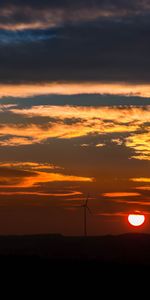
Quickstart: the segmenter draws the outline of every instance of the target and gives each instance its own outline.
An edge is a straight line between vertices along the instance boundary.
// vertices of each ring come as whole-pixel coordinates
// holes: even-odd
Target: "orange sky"
[[[134,0],[130,1],[118,1],[114,0],[104,1],[95,0],[57,1],[8,0],[0,2],[0,56],[1,60],[0,71],[0,234],[22,234],[59,233],[67,235],[83,235],[83,204],[89,192],[89,206],[93,215],[87,215],[87,230],[89,235],[119,234],[134,231],[150,232],[150,78],[149,74],[150,66],[149,52],[150,48],[149,34],[150,30],[150,6],[149,1]],[[128,214],[137,211],[146,215],[146,222],[139,229],[128,226]]]
[[[0,166],[0,204],[1,208],[0,229],[0,234],[22,233],[60,232],[64,234],[82,234],[82,211],[81,206],[88,192],[90,193],[89,205],[94,216],[88,216],[89,234],[104,234],[125,232],[129,229],[127,225],[127,214],[137,209],[149,216],[149,191],[150,187],[149,168],[150,159],[149,136],[149,106],[94,106],[94,97],[92,106],[54,105],[42,104],[42,96],[40,102],[37,106],[32,100],[32,105],[28,105],[28,97],[24,103],[22,98],[18,102],[14,99],[12,104],[4,103],[0,106],[0,115],[2,119],[0,134],[0,155],[1,159]],[[149,231],[147,221],[140,230]]]

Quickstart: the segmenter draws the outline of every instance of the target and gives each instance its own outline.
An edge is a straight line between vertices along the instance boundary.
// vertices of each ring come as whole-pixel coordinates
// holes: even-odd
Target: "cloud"
[[[43,163],[31,162],[32,161],[28,162],[27,161],[25,162],[11,161],[7,162],[3,161],[5,162],[0,162],[0,166],[3,167],[14,168],[26,170],[58,170],[63,169],[62,167],[54,165],[54,164],[47,163]]]
[[[143,85],[139,84],[116,83],[87,82],[81,83],[56,83],[27,84],[0,84],[0,98],[7,97],[19,97],[26,98],[35,96],[46,95],[73,95],[92,94],[109,95],[131,96],[135,96],[149,98],[150,96],[150,85],[148,84]]]
[[[72,175],[68,175],[60,173],[51,173],[43,171],[35,171],[17,170],[5,168],[0,168],[0,188],[26,188],[39,187],[43,184],[49,183],[52,182],[93,182],[93,178],[77,176]]]
[[[131,181],[136,182],[142,182],[149,183],[150,182],[150,178],[138,177],[140,178],[130,178]]]
[[[33,106],[29,108],[10,108],[9,111],[15,114],[18,114],[26,117],[27,118],[32,118],[33,116],[50,117],[56,119],[63,120],[67,118],[70,119],[77,119],[79,123],[85,120],[92,120],[93,124],[98,121],[100,122],[105,120],[106,121],[115,121],[113,122],[119,125],[117,126],[121,125],[131,123],[131,128],[138,128],[138,125],[149,122],[150,112],[150,106],[145,106],[144,108],[140,107],[116,107],[118,106],[112,107],[90,107],[82,106],[83,107],[68,106],[70,105],[58,107],[53,105],[47,105],[43,106],[39,105],[37,106]],[[105,125],[111,128],[111,123],[110,125],[109,122]],[[129,129],[131,132],[130,128]]]
[[[102,18],[121,17],[131,15],[136,15],[141,14],[150,10],[150,4],[146,1],[133,0],[131,1],[125,0],[120,2],[115,0],[103,1],[81,0],[83,1],[76,0],[76,2],[72,1],[72,0],[68,2],[64,0],[60,1],[36,1],[5,1],[0,3],[0,29],[19,30],[31,28],[33,29],[40,28],[47,28],[55,26],[59,26],[69,22],[72,23],[78,22],[82,22],[92,20],[102,17]]]
[[[42,163],[29,161],[20,162],[22,161],[7,161],[1,162],[0,173],[0,195],[5,197],[10,196],[10,197],[23,195],[24,196],[50,197],[50,199],[54,197],[59,199],[63,198],[67,199],[71,197],[75,200],[77,198],[82,195],[82,192],[78,190],[74,183],[77,182],[79,183],[84,182],[92,183],[94,180],[94,178],[78,176],[70,175],[63,174],[63,168],[54,165],[49,163]],[[65,182],[67,185],[69,181],[73,184],[68,186],[68,185],[64,186]],[[59,185],[63,183],[63,186]]]
[[[98,143],[96,144],[92,143],[88,144],[84,143],[85,144],[80,144],[81,147],[93,147],[100,148],[106,146],[106,144],[104,143]]]
[[[61,82],[112,82],[149,83],[149,70],[150,66],[149,55],[150,42],[149,44],[150,13],[145,15],[137,16],[131,18],[127,17],[122,19],[110,18],[106,20],[100,18],[94,21],[72,24],[66,22],[62,27],[44,29],[38,31],[32,30],[25,30],[18,33],[4,30],[3,35],[3,41],[0,48],[1,65],[0,72],[0,83],[13,83]],[[16,40],[20,42],[16,45]]]
[[[13,108],[13,106],[17,108],[30,108],[33,106],[40,106],[38,105],[47,106],[51,106],[51,105],[59,107],[62,106],[92,107],[104,107],[108,106],[115,107],[142,107],[150,105],[150,98],[145,98],[137,96],[121,95],[93,94],[77,94],[69,95],[53,94],[41,95],[26,97],[21,97],[5,96],[0,99],[0,112],[9,112],[9,106]],[[10,121],[10,114],[9,116],[8,121]],[[1,123],[2,121],[2,113],[1,115]],[[24,94],[25,96],[25,92],[23,90]]]
[[[16,107],[8,107],[7,112],[14,116],[15,123],[11,122],[7,122],[8,118],[6,114],[5,122],[3,121],[0,126],[0,145],[2,146],[15,147],[23,145],[42,144],[49,143],[51,138],[64,139],[83,138],[83,137],[95,135],[100,136],[106,136],[110,135],[109,140],[122,146],[133,149],[134,153],[132,151],[132,157],[143,159],[149,159],[149,134],[146,132],[150,114],[150,106],[140,107],[103,107],[69,106],[60,106],[48,105],[37,105],[35,106],[27,107],[23,108],[15,106]],[[80,145],[84,147],[89,146],[99,148],[107,146],[108,140],[107,137],[107,143],[104,138],[95,142],[89,141],[88,142],[81,141]],[[140,148],[137,142],[137,135],[140,139]],[[112,135],[114,134],[118,134],[117,138]],[[46,118],[45,122],[41,121],[42,119]],[[34,122],[35,118],[37,118],[35,124]],[[122,135],[126,133],[126,137]],[[137,147],[138,149],[138,157],[137,154]],[[16,116],[18,121],[16,123]]]
[[[80,192],[75,191],[66,193],[50,193],[34,191],[1,191],[0,194],[4,196],[22,195],[40,196],[44,197],[42,196],[51,197],[63,197],[78,196],[83,194]],[[76,199],[75,197],[74,199]],[[15,186],[14,187],[15,189]]]
[[[137,186],[136,188],[137,190],[146,191],[150,191],[150,186]]]
[[[118,145],[119,146],[121,146],[123,144],[123,140],[118,138],[115,139],[115,138],[111,140],[111,142]]]
[[[141,195],[139,193],[131,192],[109,192],[111,193],[106,193],[102,194],[102,196],[110,198],[123,197],[136,197]]]
[[[9,146],[7,145],[14,147],[22,145],[29,145],[33,143],[32,139],[23,137],[9,137],[11,138],[7,138],[1,141],[0,140],[0,145],[3,146]],[[2,134],[1,135],[2,137]]]
[[[126,146],[131,148],[134,149],[135,153],[132,157],[132,158],[140,160],[150,160],[150,128],[148,125],[146,128],[146,132],[142,133],[140,133],[132,135],[126,139]]]
[[[61,105],[63,106],[46,105],[22,106],[12,106],[8,104],[3,111],[3,105],[1,111],[1,117],[5,112],[5,116],[0,126],[0,145],[4,147],[19,147],[24,145],[43,144],[49,144],[51,139],[55,139],[59,140],[81,138],[79,145],[87,148],[95,147],[101,151],[101,148],[106,147],[111,143],[115,148],[115,144],[130,149],[129,158],[148,161],[150,156],[149,141],[149,128],[150,106],[139,107],[133,106],[125,107],[127,106],[101,106],[92,107],[94,106],[77,106]],[[93,136],[102,136],[100,140],[91,140]],[[90,139],[86,141],[84,137],[89,137]]]
[[[100,147],[104,147],[106,145],[103,143],[99,143],[95,145],[95,147],[100,148]]]

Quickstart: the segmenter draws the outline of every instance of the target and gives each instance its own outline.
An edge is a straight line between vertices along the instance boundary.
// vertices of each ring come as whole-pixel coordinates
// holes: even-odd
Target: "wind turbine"
[[[84,235],[86,238],[87,234],[87,210],[91,215],[92,213],[88,205],[89,198],[89,194],[88,194],[86,199],[83,204],[79,205],[72,206],[72,207],[77,208],[83,208],[83,229]]]
[[[84,219],[84,235],[86,238],[87,234],[87,211],[91,214],[92,214],[90,208],[88,206],[89,194],[88,194],[86,199],[85,202],[80,206],[83,208],[83,212],[84,216],[83,215]]]

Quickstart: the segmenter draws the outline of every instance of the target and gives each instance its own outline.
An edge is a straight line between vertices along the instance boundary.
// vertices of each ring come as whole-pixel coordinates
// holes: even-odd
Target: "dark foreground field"
[[[144,234],[123,234],[125,235],[113,236],[87,237],[88,238],[80,237],[67,237],[59,235],[46,235],[24,236],[0,236],[0,260],[1,266],[4,264],[9,265],[14,263],[38,266],[45,265],[74,265],[78,266],[79,264],[84,266],[87,265],[97,264],[108,267],[111,265],[123,266],[125,267],[131,265],[137,266],[150,267],[150,235]]]
[[[61,291],[60,286],[63,283],[64,294],[70,286],[74,291],[84,289],[85,282],[88,289],[86,291],[87,295],[90,287],[93,293],[92,283],[95,289],[102,291],[105,285],[106,287],[104,290],[105,293],[110,291],[110,285],[113,285],[113,291],[116,296],[116,287],[122,287],[122,293],[132,288],[134,293],[138,294],[143,280],[145,286],[149,287],[150,261],[150,235],[142,234],[126,234],[118,236],[82,237],[66,237],[59,235],[14,236],[0,236],[0,276],[7,287],[13,282],[13,287],[23,286],[25,292],[29,281],[32,289],[37,291],[38,287],[42,287],[42,291],[46,289],[51,289],[56,285],[55,293]],[[119,288],[118,293],[121,293]],[[2,281],[0,281],[2,287]]]

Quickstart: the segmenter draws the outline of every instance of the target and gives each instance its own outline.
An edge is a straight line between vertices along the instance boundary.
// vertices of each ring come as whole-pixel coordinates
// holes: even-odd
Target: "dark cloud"
[[[108,81],[149,82],[150,78],[150,61],[149,57],[150,47],[150,38],[149,40],[150,26],[149,1],[110,0],[106,1],[90,0],[67,1],[63,0],[43,1],[23,1],[0,1],[0,28],[4,28],[0,32],[0,82],[38,82],[69,81]],[[22,27],[14,27],[17,24]],[[113,15],[108,13],[113,11]]]
[[[150,9],[149,1],[131,0],[125,0],[121,1],[117,0],[77,0],[78,1],[69,0],[55,1],[57,0],[47,1],[13,1],[7,0],[9,1],[0,1],[0,28],[6,28],[8,27],[14,31],[15,27],[20,29],[24,26],[33,27],[47,27],[59,24],[63,24],[66,22],[74,23],[75,22],[95,19],[99,17],[108,17],[112,16],[117,17],[121,17],[127,15],[136,15],[141,13],[146,12]]]
[[[137,107],[150,105],[150,99],[146,98],[130,96],[105,95],[91,94],[83,94],[81,95],[46,95],[31,97],[28,98],[28,100],[25,98],[21,98],[5,97],[0,100],[2,106],[3,105],[11,104],[13,105],[17,105],[17,108],[24,108],[41,105],[49,105],[62,106],[66,105],[77,106],[93,106],[97,107],[102,106],[120,106],[124,107],[129,106],[135,106]],[[14,117],[14,114],[10,113],[9,109],[5,111],[3,110],[0,116],[1,120],[6,120],[6,115],[7,117],[7,121],[12,120],[14,121],[16,118],[16,114]],[[46,116],[45,121],[46,119],[50,120]]]
[[[23,42],[16,45],[17,43],[1,44],[0,51],[0,82],[26,82],[79,81],[108,81],[149,82],[150,78],[150,61],[149,57],[150,47],[150,38],[149,40],[150,26],[149,17],[137,17],[129,20],[128,18],[118,23],[112,20],[86,23],[83,25],[79,24],[75,26],[66,25],[64,28],[55,29],[55,38],[52,39],[47,36],[47,39],[40,40],[35,38],[34,41]],[[43,31],[43,35],[46,36],[47,32]],[[38,31],[41,36],[42,33]],[[49,30],[49,36],[51,33]],[[53,29],[52,34],[54,34]]]
[[[143,9],[149,6],[149,1],[147,0],[142,0],[144,1],[138,0],[121,0],[123,1],[117,0],[75,0],[77,1],[69,0],[50,0],[52,1],[46,0],[12,0],[3,0],[1,1],[0,2],[0,6],[3,7],[11,6],[13,5],[17,7],[22,7],[26,6],[31,7],[38,9],[45,8],[51,8],[49,9],[56,8],[64,9],[77,8],[86,8],[93,7],[109,9],[117,8],[120,9],[134,10],[143,7]]]
[[[29,171],[23,170],[11,169],[11,166],[10,168],[0,167],[0,179],[3,178],[11,178],[15,177],[20,178],[36,176],[37,175],[36,172]]]
[[[41,128],[45,128],[49,126],[50,128],[50,124],[56,123],[61,121],[60,120],[56,118],[46,117],[39,116],[37,117],[29,116],[29,118],[24,118],[21,116],[13,113],[9,111],[6,112],[2,113],[0,113],[0,129],[2,124],[22,124],[22,126],[29,126],[33,124],[37,124],[38,126],[40,123]],[[66,122],[71,124],[75,122],[74,120],[67,119]],[[1,136],[0,139],[1,141]]]

